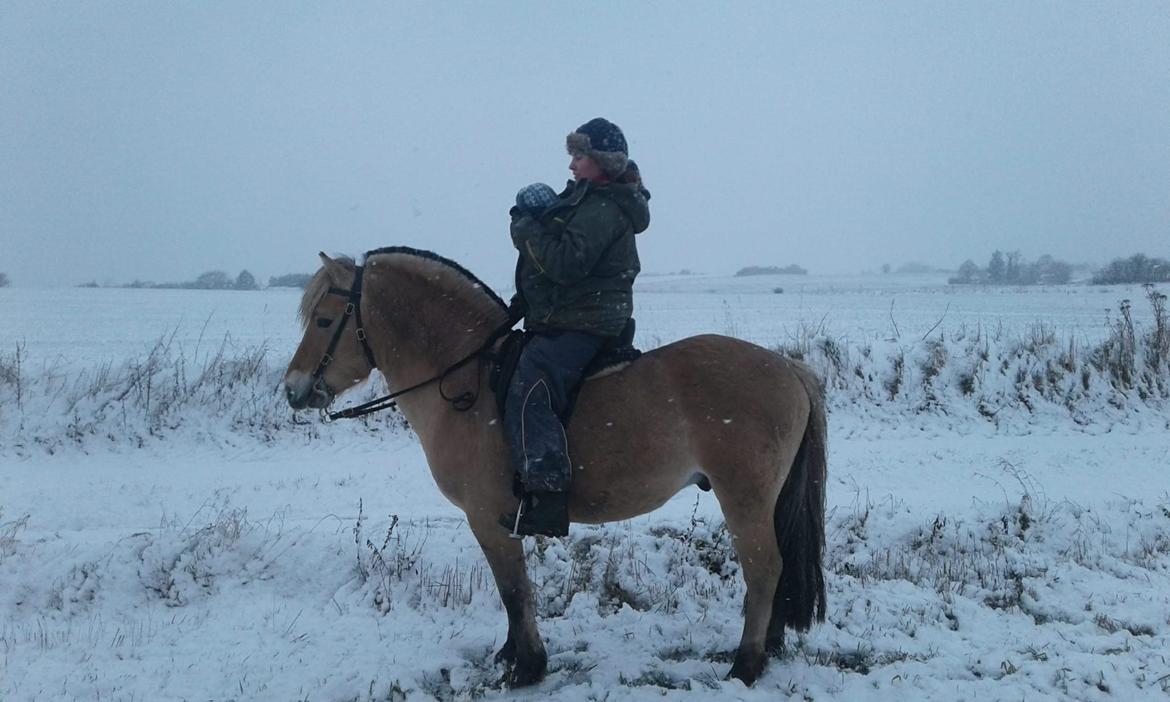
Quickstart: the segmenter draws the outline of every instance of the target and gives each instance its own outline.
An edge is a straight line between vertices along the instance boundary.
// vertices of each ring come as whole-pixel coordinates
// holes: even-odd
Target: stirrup
[[[527,498],[526,496],[519,501],[515,517],[511,526],[511,531],[508,537],[515,540],[522,540],[525,536],[519,533],[520,524],[524,509],[524,505]],[[508,515],[505,514],[500,516],[500,521],[503,526],[508,527]]]
[[[558,537],[567,536],[569,523],[567,511],[568,494],[555,493],[526,493],[520,501],[516,514],[504,514],[499,517],[499,523],[510,531],[509,537],[516,539],[537,535]],[[536,504],[532,505],[535,498]]]

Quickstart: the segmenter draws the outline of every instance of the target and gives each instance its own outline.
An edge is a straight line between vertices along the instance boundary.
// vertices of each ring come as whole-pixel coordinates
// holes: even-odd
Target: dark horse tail
[[[767,638],[768,649],[778,649],[783,646],[783,636],[785,625],[801,632],[807,630],[814,621],[824,621],[826,601],[823,565],[825,502],[827,463],[826,459],[827,425],[823,387],[813,371],[803,364],[792,362],[792,366],[804,386],[810,402],[810,413],[801,443],[788,476],[782,487],[774,512],[775,531],[782,559],[782,573],[774,598]]]

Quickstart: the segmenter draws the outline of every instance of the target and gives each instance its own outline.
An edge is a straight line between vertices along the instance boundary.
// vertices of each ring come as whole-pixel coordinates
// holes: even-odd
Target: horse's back
[[[675,403],[681,402],[690,410],[709,410],[732,409],[738,415],[751,408],[769,416],[777,405],[796,403],[814,389],[818,382],[810,368],[801,362],[750,342],[723,335],[707,334],[685,338],[647,352],[619,371],[586,383],[582,395],[604,403],[605,396],[618,396],[624,402],[637,397],[649,402],[664,394]]]

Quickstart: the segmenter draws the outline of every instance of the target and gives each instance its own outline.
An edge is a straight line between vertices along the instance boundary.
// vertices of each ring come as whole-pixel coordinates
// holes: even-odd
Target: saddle
[[[605,343],[585,370],[578,385],[570,390],[565,410],[560,416],[561,423],[567,427],[572,414],[581,385],[589,379],[608,369],[636,360],[643,353],[634,347],[635,320],[630,318],[620,334]],[[535,334],[524,330],[513,330],[505,336],[498,352],[489,356],[492,362],[489,378],[489,385],[494,394],[500,418],[505,416],[507,391],[524,347]],[[518,475],[513,478],[513,493],[522,498],[525,492]],[[703,491],[711,491],[711,485],[707,477],[700,475],[695,483]]]
[[[638,358],[642,352],[633,346],[635,322],[632,318],[627,321],[621,333],[606,342],[586,368],[578,385],[570,389],[567,404],[560,418],[563,425],[567,426],[573,411],[581,383],[598,374],[615,366],[630,362]],[[513,330],[504,339],[498,352],[493,355],[489,384],[494,394],[500,417],[504,416],[508,388],[523,349],[535,334],[525,330]]]

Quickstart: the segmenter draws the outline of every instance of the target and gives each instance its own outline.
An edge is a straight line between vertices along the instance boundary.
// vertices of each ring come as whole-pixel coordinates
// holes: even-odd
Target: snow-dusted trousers
[[[567,331],[555,334],[536,334],[525,346],[510,382],[505,404],[505,423],[510,443],[514,468],[527,492],[566,492],[569,488],[572,470],[565,430],[560,418],[568,406],[569,396],[580,382],[585,369],[606,341],[604,337],[581,332]]]

